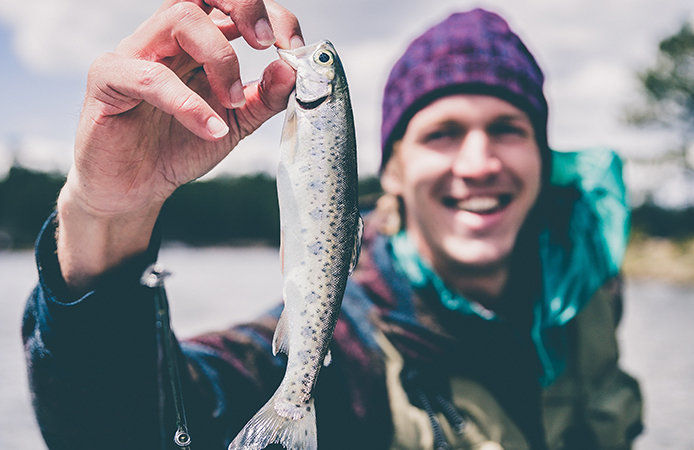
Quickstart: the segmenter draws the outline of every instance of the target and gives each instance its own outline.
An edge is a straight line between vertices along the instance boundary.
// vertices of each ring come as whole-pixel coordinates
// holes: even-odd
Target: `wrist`
[[[145,251],[149,244],[154,226],[161,207],[160,202],[143,208],[117,212],[95,208],[83,199],[68,176],[68,181],[61,191],[57,203],[57,251],[62,275],[70,289],[87,289],[98,276],[127,259]]]

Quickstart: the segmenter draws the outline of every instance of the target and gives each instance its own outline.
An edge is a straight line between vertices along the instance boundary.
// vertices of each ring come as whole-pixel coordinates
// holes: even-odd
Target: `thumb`
[[[245,86],[244,91],[246,102],[242,107],[235,110],[241,133],[243,138],[254,131],[270,118],[286,108],[289,95],[295,87],[296,74],[293,68],[283,61],[275,60],[265,68],[260,81]]]

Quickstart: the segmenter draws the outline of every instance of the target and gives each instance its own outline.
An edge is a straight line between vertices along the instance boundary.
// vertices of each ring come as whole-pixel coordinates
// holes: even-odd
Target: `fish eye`
[[[322,65],[331,65],[333,61],[333,55],[329,52],[325,50],[321,50],[315,54],[314,59],[316,62]]]

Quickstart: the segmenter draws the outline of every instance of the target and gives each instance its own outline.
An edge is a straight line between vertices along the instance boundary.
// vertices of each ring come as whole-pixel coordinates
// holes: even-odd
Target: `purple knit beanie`
[[[441,96],[459,93],[493,95],[509,102],[526,113],[533,124],[543,163],[543,178],[549,174],[549,151],[546,134],[547,118],[547,103],[542,90],[544,76],[533,56],[515,33],[511,31],[506,21],[496,14],[479,8],[468,12],[454,14],[425,32],[411,43],[402,56],[395,64],[390,74],[384,91],[381,135],[382,155],[381,170],[390,157],[393,142],[401,138],[411,117],[419,110]]]

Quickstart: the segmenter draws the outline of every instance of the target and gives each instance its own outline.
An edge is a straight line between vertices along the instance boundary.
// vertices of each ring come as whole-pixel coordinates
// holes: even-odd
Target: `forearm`
[[[160,203],[151,204],[137,210],[116,214],[96,210],[89,205],[81,194],[74,177],[68,177],[68,181],[61,191],[57,205],[58,228],[56,237],[58,258],[62,275],[71,291],[76,292],[84,292],[93,285],[96,278],[100,275],[131,257],[144,252],[148,247],[156,220],[161,207]]]
[[[158,237],[156,229],[148,249],[124,261],[96,277],[90,291],[76,296],[70,290],[61,275],[56,253],[55,222],[52,217],[46,223],[38,239],[36,253],[40,281],[29,299],[24,316],[22,331],[34,408],[43,434],[50,449],[137,448],[176,448],[172,439],[176,423],[166,367],[159,360],[156,333],[153,289],[142,286],[139,281],[142,271],[156,259]],[[268,350],[276,317],[268,324],[248,333],[222,333],[200,338],[187,346],[184,359],[179,362],[189,427],[197,448],[221,448],[225,440],[231,440],[246,419],[243,415],[252,413],[279,383],[283,370]]]
[[[157,235],[147,250],[126,260],[95,278],[90,290],[84,294],[74,295],[61,276],[56,255],[55,220],[48,220],[38,239],[36,255],[40,281],[27,302],[22,329],[30,388],[38,424],[49,448],[70,450],[138,448],[160,450],[177,448],[172,439],[176,426],[172,396],[165,363],[160,359],[161,349],[156,335],[154,291],[140,284],[139,279],[144,269],[156,259]],[[211,385],[199,377],[190,377],[195,363],[179,360],[187,412],[196,426],[196,442],[201,443],[206,439],[221,441],[220,432],[209,431],[212,418]],[[203,444],[200,448],[214,448]]]
[[[156,258],[156,247],[104,273],[95,282],[92,290],[83,295],[73,296],[61,276],[55,251],[55,222],[51,220],[46,223],[37,243],[37,263],[39,270],[39,284],[28,301],[22,329],[34,406],[40,426],[50,448],[116,448],[115,441],[120,438],[134,445],[136,441],[152,443],[157,439],[156,424],[157,416],[156,347],[152,293],[139,284],[139,273]],[[141,448],[156,448],[146,445]]]

